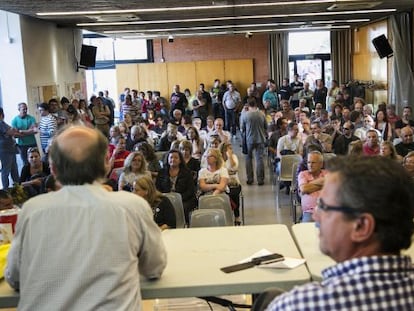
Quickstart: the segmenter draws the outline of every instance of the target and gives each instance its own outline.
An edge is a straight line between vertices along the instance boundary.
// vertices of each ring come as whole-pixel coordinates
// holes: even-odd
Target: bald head
[[[56,138],[56,143],[59,147],[59,149],[76,162],[80,162],[84,160],[89,156],[88,151],[93,148],[96,144],[99,138],[99,133],[95,130],[85,127],[72,127],[67,129],[58,136]]]
[[[97,130],[81,126],[69,127],[59,134],[55,138],[50,149],[50,157],[54,175],[63,185],[81,185],[87,183],[92,183],[97,180],[105,177],[107,169],[107,139]]]

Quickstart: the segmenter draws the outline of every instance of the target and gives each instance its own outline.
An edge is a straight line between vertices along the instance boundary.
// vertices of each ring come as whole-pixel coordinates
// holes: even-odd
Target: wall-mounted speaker
[[[393,55],[393,51],[391,46],[390,45],[388,40],[385,36],[384,34],[373,39],[372,42],[378,54],[381,59],[385,57],[390,57]]]
[[[88,45],[82,45],[81,52],[80,60],[79,65],[82,66],[89,68],[90,67],[95,67],[97,47]]]

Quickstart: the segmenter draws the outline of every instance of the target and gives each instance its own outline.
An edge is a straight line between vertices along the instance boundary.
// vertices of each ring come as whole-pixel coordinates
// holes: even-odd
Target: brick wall
[[[154,40],[154,62],[160,62],[162,57],[161,48],[162,47],[164,60],[168,62],[202,61],[207,60],[238,59],[252,58],[254,61],[254,78],[256,82],[265,83],[269,76],[268,55],[269,51],[268,42],[268,35],[254,35],[248,39],[243,35],[206,37],[194,38],[175,38],[173,43],[169,43],[167,39],[159,40]]]

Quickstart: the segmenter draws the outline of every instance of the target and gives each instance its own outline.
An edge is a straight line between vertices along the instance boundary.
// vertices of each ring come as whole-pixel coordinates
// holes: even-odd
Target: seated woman
[[[229,196],[232,202],[232,206],[235,218],[235,225],[241,225],[240,212],[240,194],[242,189],[238,175],[238,171],[239,163],[237,155],[233,153],[233,149],[231,143],[222,143],[219,148],[224,161],[223,166],[228,170],[229,178],[228,186],[229,188]]]
[[[155,185],[150,176],[143,176],[135,181],[133,184],[133,192],[138,195],[145,199],[149,204],[152,209],[154,216],[154,220],[162,230],[173,228],[176,228],[176,218],[174,208],[172,204],[169,199],[156,189]]]
[[[129,154],[127,158],[125,159],[123,171],[120,175],[118,182],[118,191],[122,190],[131,191],[134,181],[145,176],[151,176],[151,173],[147,169],[147,164],[145,160],[144,155],[140,152],[136,151]]]
[[[191,171],[186,167],[183,156],[177,149],[171,150],[167,153],[167,162],[163,168],[159,173],[156,180],[156,188],[163,193],[172,192],[176,192],[181,194],[186,222],[189,225],[189,215],[191,211],[195,209],[197,204],[196,195],[196,191]]]
[[[192,156],[192,144],[189,140],[184,140],[180,142],[179,146],[179,150],[183,156],[185,162],[189,170],[192,172],[195,185],[197,184],[198,177],[198,173],[200,169],[200,161]]]
[[[213,134],[208,137],[207,145],[205,150],[200,161],[201,162],[200,166],[204,169],[207,165],[207,155],[210,148],[219,148],[219,146],[222,142],[219,136],[215,134]]]
[[[123,136],[126,140],[129,135],[129,129],[125,122],[124,121],[120,121],[122,122],[119,122],[118,126],[121,136]]]
[[[159,172],[161,168],[160,162],[156,156],[154,148],[147,142],[141,142],[135,146],[135,150],[138,151],[142,152],[143,155],[147,163],[147,168],[150,172],[153,178],[155,179]]]
[[[187,136],[187,140],[191,142],[192,146],[192,157],[196,159],[201,160],[201,157],[204,152],[204,140],[200,138],[198,131],[195,127],[191,126],[187,129],[186,136]]]
[[[37,195],[41,193],[45,192],[44,185],[44,181],[47,176],[50,175],[50,171],[49,166],[46,162],[42,162],[38,148],[34,147],[28,149],[27,154],[28,160],[28,164],[24,165],[22,168],[20,176],[20,182],[23,187],[30,197]]]
[[[207,167],[200,170],[198,179],[199,181],[199,188],[201,192],[201,195],[208,194],[220,194],[228,191],[228,187],[229,177],[228,171],[223,165],[223,159],[219,150],[215,148],[209,148],[207,156]]]

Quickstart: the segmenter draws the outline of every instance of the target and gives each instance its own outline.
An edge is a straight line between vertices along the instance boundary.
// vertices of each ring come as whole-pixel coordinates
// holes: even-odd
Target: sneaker
[[[249,179],[246,183],[248,184],[246,185],[252,185],[253,183],[253,181],[249,181]]]
[[[265,182],[261,181],[259,182],[258,183],[259,187],[260,186],[264,185],[264,183]]]

